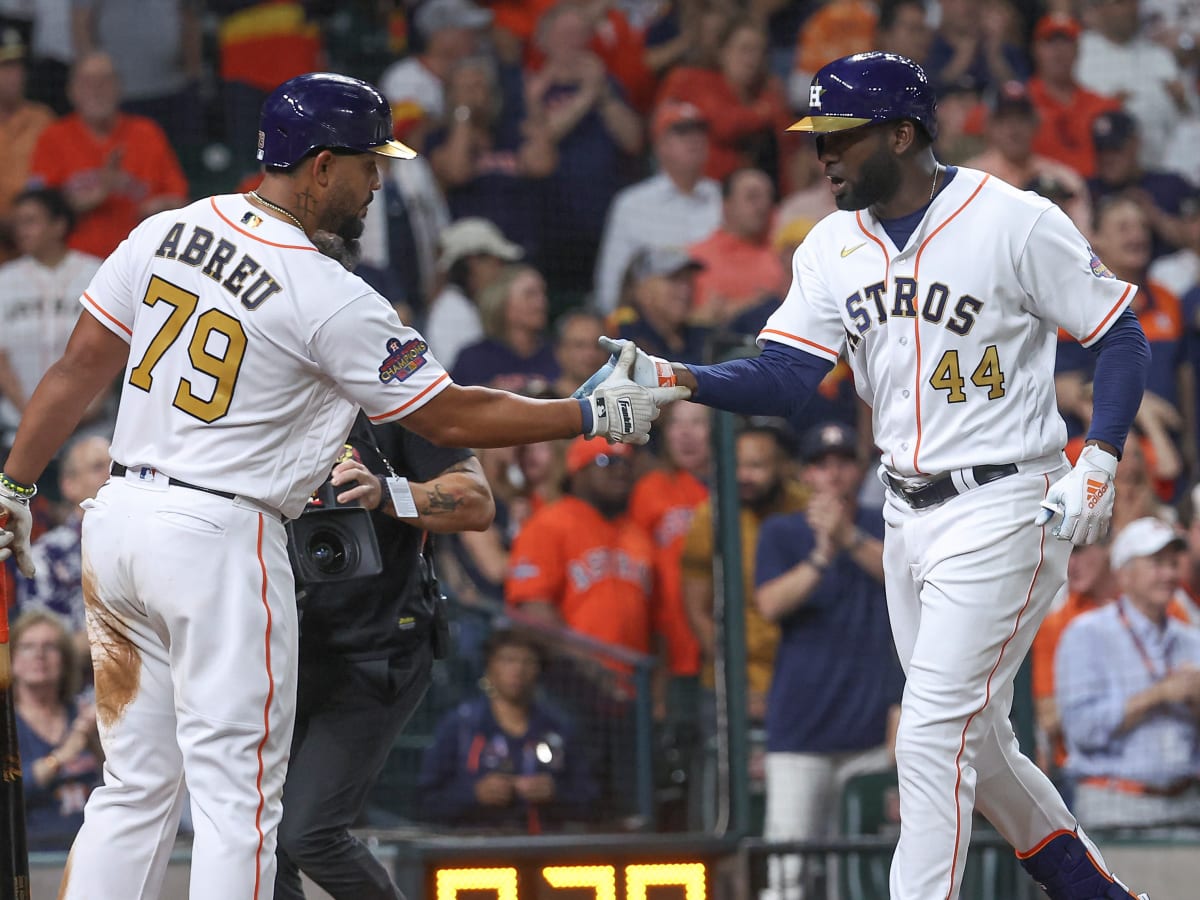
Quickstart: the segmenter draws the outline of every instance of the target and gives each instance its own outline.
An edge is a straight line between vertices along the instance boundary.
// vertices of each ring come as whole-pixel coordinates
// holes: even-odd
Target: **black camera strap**
[[[420,529],[422,533],[421,553],[422,576],[430,596],[436,600],[442,595],[434,564],[435,542],[433,534],[426,530]],[[368,421],[368,427],[362,429],[373,451],[382,462],[390,478],[405,477],[399,475],[393,466],[388,456],[383,452],[375,438],[374,428]],[[386,495],[388,485],[384,484],[384,490]]]
[[[434,659],[445,659],[451,652],[448,599],[441,590],[434,563],[435,543],[433,534],[424,529],[420,529],[422,536],[419,556],[422,582],[427,598],[432,604],[433,613],[430,636]],[[390,478],[401,478],[392,465],[388,455],[383,452],[375,438],[374,429],[368,420],[367,428],[362,429],[373,451],[382,462]]]

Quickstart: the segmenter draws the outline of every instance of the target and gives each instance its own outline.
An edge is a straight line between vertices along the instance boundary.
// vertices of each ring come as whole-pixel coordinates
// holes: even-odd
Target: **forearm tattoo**
[[[437,482],[431,488],[424,508],[420,511],[424,515],[435,515],[453,513],[464,503],[463,498],[454,494],[445,492]]]

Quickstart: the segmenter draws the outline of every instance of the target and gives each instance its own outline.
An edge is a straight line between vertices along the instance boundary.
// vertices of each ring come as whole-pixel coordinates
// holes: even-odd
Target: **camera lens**
[[[325,575],[330,576],[342,573],[349,567],[351,555],[342,535],[334,531],[322,529],[314,532],[308,539],[306,550],[308,556],[316,570]]]

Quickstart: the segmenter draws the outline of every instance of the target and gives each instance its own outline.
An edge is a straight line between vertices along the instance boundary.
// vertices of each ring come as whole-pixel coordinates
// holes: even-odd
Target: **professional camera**
[[[335,496],[348,486],[335,487],[328,478],[315,493],[301,516],[287,524],[289,557],[297,585],[342,581],[373,576],[382,572],[381,555],[369,511],[355,502],[339,504]]]

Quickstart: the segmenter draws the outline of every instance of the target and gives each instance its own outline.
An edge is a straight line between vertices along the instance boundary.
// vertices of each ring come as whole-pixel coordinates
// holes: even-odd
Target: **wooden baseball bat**
[[[24,808],[22,766],[19,751],[15,717],[9,637],[7,574],[0,569],[0,826],[3,830],[0,849],[0,900],[30,900],[29,866]],[[0,513],[0,528],[7,520],[7,513]]]

